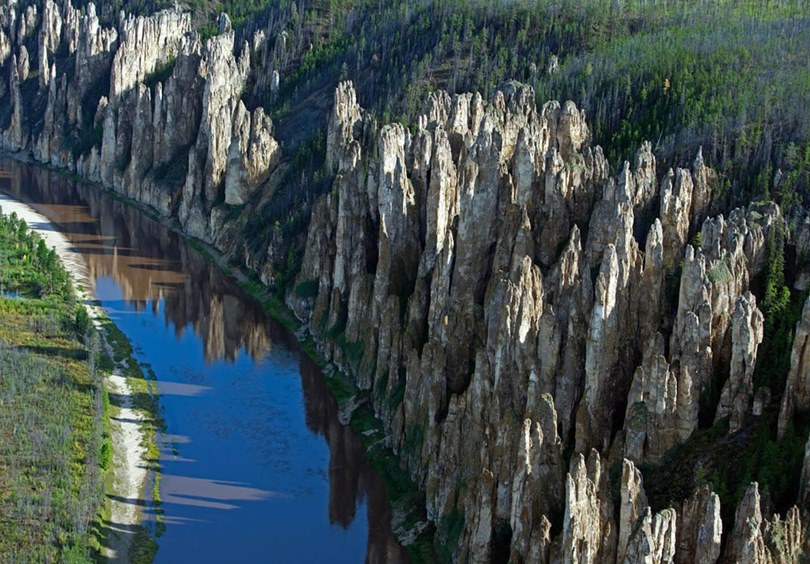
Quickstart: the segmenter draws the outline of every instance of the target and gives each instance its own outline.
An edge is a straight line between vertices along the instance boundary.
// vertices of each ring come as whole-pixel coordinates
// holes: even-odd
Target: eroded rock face
[[[682,440],[679,430],[679,414],[691,407],[684,400],[683,377],[679,383],[677,370],[672,370],[665,356],[665,343],[662,335],[658,333],[649,340],[644,353],[642,364],[636,369],[629,395],[624,427],[626,433],[624,455],[634,461],[658,460],[663,454]]]
[[[67,168],[154,208],[160,215],[175,215],[187,231],[211,243],[226,231],[222,203],[243,205],[272,172],[279,161],[279,147],[272,135],[272,123],[260,107],[249,114],[239,99],[249,71],[250,49],[244,44],[238,57],[234,55],[234,34],[225,15],[221,18],[222,32],[203,46],[192,28],[192,15],[177,8],[142,17],[121,16],[115,28],[103,28],[92,3],[82,13],[68,4],[62,6],[50,0],[44,3],[38,34],[41,96],[44,101],[43,127],[31,138],[23,104],[16,104],[14,95],[28,71],[27,50],[20,46],[21,60],[15,60],[15,75],[9,82],[13,120],[3,139],[4,147],[30,150],[37,159]],[[70,132],[79,128],[97,128],[100,141],[77,156],[74,151],[77,140]],[[48,63],[65,44],[74,58],[72,73]],[[153,73],[171,67],[168,78],[155,83]],[[148,88],[141,82],[150,79]],[[92,101],[95,113],[89,113]]]
[[[75,81],[69,84],[70,91],[69,96],[71,105],[69,109],[71,123],[81,123],[83,118],[81,114],[82,108],[81,102],[88,93],[90,89],[96,86],[110,67],[111,61],[118,44],[118,31],[114,28],[103,28],[96,13],[96,7],[92,2],[87,5],[85,15],[73,15],[68,21],[78,20],[75,29],[76,45],[75,49],[69,52],[75,53]]]
[[[19,67],[16,56],[12,56],[10,68],[10,77],[9,84],[11,108],[12,108],[10,125],[3,135],[3,147],[12,150],[19,150],[25,147],[27,138],[24,120],[25,119],[20,83]]]
[[[519,448],[519,465],[515,473],[512,486],[513,501],[511,506],[510,525],[514,534],[521,542],[511,544],[511,557],[513,561],[535,562],[548,561],[551,542],[550,533],[551,524],[546,515],[561,508],[562,492],[557,485],[561,483],[564,470],[564,463],[561,448],[561,442],[557,434],[557,421],[552,397],[545,393],[538,403],[541,421],[535,422],[526,418]]]
[[[592,450],[587,465],[582,455],[574,455],[571,470],[566,479],[566,511],[563,523],[562,558],[563,562],[600,562],[613,561],[615,557],[614,548],[616,528],[611,518],[612,508],[608,498],[602,498],[604,476],[602,472],[601,463],[598,453]]]
[[[5,63],[11,55],[12,51],[12,43],[10,39],[3,30],[0,29],[0,65],[5,64]]]
[[[729,539],[729,546],[726,552],[726,560],[730,562],[762,564],[776,562],[800,562],[803,554],[803,531],[798,509],[794,507],[788,511],[786,519],[782,520],[779,515],[775,515],[772,520],[763,519],[758,484],[754,481],[747,489],[737,508],[734,528]]]
[[[228,164],[228,154],[234,132],[234,118],[249,70],[250,56],[248,46],[244,45],[238,58],[234,56],[234,33],[224,19],[221,23],[222,34],[209,39],[205,47],[200,65],[200,74],[204,79],[201,117],[197,139],[188,156],[188,172],[184,186],[178,216],[185,229],[194,236],[212,242],[216,227],[210,222],[212,209],[224,199],[224,182]]]
[[[653,516],[650,508],[647,506],[636,524],[629,541],[624,562],[629,563],[669,563],[674,561],[676,541],[676,529],[677,517],[675,511],[671,509],[667,509]]]
[[[268,175],[278,162],[280,154],[278,143],[272,136],[272,121],[264,113],[263,108],[257,108],[251,116],[240,101],[234,116],[233,134],[228,154],[228,163],[225,181],[225,203],[231,205],[241,205],[247,202],[253,191]]]
[[[484,105],[477,97],[432,93],[414,134],[396,125],[380,127],[359,106],[350,83],[339,85],[328,128],[327,160],[336,174],[332,193],[316,203],[298,285],[318,290],[291,294],[287,302],[316,335],[326,328],[341,334],[354,353],[321,339],[322,349],[376,399],[402,393],[402,403],[373,402],[397,449],[427,490],[429,519],[461,511],[469,522],[460,536],[457,558],[485,561],[490,555],[495,528],[507,523],[512,533],[510,552],[513,561],[594,558],[672,561],[680,551],[684,562],[696,556],[714,562],[720,557],[719,501],[713,493],[699,494],[685,506],[655,514],[647,512],[642,489],[632,494],[632,472],[625,483],[629,501],[618,526],[604,510],[608,504],[595,473],[585,471],[584,459],[572,463],[563,493],[557,462],[563,450],[613,452],[616,437],[627,461],[654,462],[697,430],[701,402],[725,362],[730,374],[718,412],[732,417],[732,431],[741,428],[754,402],[751,377],[762,335],[762,318],[748,284],[764,267],[764,244],[772,227],[781,221],[778,208],[760,204],[708,219],[715,180],[699,153],[691,170],[682,169],[656,181],[655,160],[647,144],[616,178],[609,178],[600,149],[588,147],[587,128],[571,104],[535,107],[529,90],[512,86]],[[561,510],[566,515],[561,538],[548,537]],[[667,295],[665,284],[679,274],[679,295]],[[576,222],[588,221],[588,240],[583,242]],[[548,415],[553,407],[556,432],[546,433]],[[700,248],[689,244],[700,231]],[[458,492],[460,480],[470,494]],[[635,237],[644,236],[643,252]]]
[[[381,326],[386,332],[362,345],[371,370],[360,373],[360,385],[372,388],[384,379],[385,390],[402,381],[398,372],[389,372],[390,365],[402,363],[409,366],[402,413],[381,414],[397,424],[399,440],[409,441],[402,433],[447,412],[446,425],[430,431],[417,449],[436,462],[428,462],[429,506],[447,510],[454,504],[450,479],[440,459],[491,457],[490,452],[468,450],[457,438],[460,429],[450,417],[457,411],[464,422],[479,404],[482,430],[503,426],[505,413],[533,414],[543,394],[561,390],[550,406],[567,410],[560,426],[570,432],[573,404],[564,398],[581,393],[577,350],[584,350],[584,341],[568,320],[587,317],[593,295],[583,291],[579,281],[590,278],[576,227],[563,251],[563,259],[546,278],[532,255],[547,244],[533,226],[533,217],[541,211],[544,194],[558,195],[565,226],[583,203],[574,201],[574,194],[594,193],[592,178],[599,178],[605,167],[581,170],[575,180],[545,167],[562,153],[574,158],[588,136],[577,110],[550,105],[538,112],[526,90],[510,92],[498,97],[486,111],[478,97],[435,95],[415,137],[396,125],[379,130],[358,106],[350,84],[339,86],[327,141],[329,164],[336,169],[337,198],[323,203],[339,207],[325,215],[321,205],[312,212],[324,221],[319,232],[312,232],[299,281],[300,285],[318,279],[319,295],[303,303],[291,297],[291,305],[314,325],[333,326],[343,303],[347,305],[346,340],[364,338],[358,327]],[[543,529],[542,515],[526,513],[523,494],[505,494],[511,489],[527,492],[523,478],[514,480],[511,463],[500,459],[491,470],[499,484],[495,515],[521,530],[513,551],[525,559],[533,532]],[[361,169],[362,141],[369,136],[377,136],[379,160],[369,163],[368,181]],[[470,347],[474,334],[488,334],[488,344],[480,350]],[[558,310],[543,297],[550,287],[565,305]],[[500,404],[484,408],[481,402],[492,393],[499,397]],[[527,459],[511,446],[509,460]],[[391,323],[399,314],[406,313],[401,329]],[[528,381],[511,377],[516,373],[535,373]],[[561,506],[561,489],[547,505]],[[457,400],[446,396],[445,385],[459,395]],[[513,171],[514,183],[503,173],[504,167]],[[588,160],[602,159],[588,149]],[[502,276],[490,278],[489,272],[502,272]],[[518,434],[521,426],[507,423]],[[372,264],[374,279],[367,277]],[[332,271],[324,276],[325,263]]]
[[[630,461],[624,458],[622,466],[620,519],[618,526],[618,540],[617,561],[624,562],[626,554],[629,560],[635,557],[627,554],[628,544],[635,531],[639,518],[649,520],[644,514],[648,507],[641,474]],[[638,554],[640,547],[639,540],[634,540],[633,554]]]
[[[162,64],[166,64],[176,56],[182,39],[191,30],[192,18],[190,13],[183,13],[178,9],[161,11],[151,16],[129,17],[121,23],[120,45],[115,54],[112,64],[109,99],[114,100],[140,82]]]
[[[720,498],[707,487],[703,487],[694,493],[691,497],[684,501],[679,522],[677,538],[678,543],[675,561],[679,564],[687,564],[695,562],[704,562],[711,564],[718,561],[720,557],[723,527],[720,512]]]
[[[753,374],[756,362],[757,349],[763,338],[763,316],[756,306],[756,298],[749,292],[737,299],[732,319],[732,352],[729,378],[723,388],[716,416],[716,420],[730,415],[729,432],[737,432],[743,425],[745,415],[750,412],[753,395]]]

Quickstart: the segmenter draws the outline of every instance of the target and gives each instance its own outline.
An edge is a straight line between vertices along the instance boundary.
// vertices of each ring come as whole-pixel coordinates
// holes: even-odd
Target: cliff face
[[[510,86],[486,105],[478,95],[432,94],[414,132],[395,124],[379,126],[358,105],[350,83],[339,85],[327,136],[328,162],[336,173],[333,190],[314,207],[298,288],[317,286],[316,296],[294,291],[287,300],[334,360],[353,373],[387,427],[391,443],[426,490],[429,517],[441,526],[450,514],[465,516],[460,537],[449,539],[459,560],[487,561],[507,549],[513,561],[583,561],[716,561],[720,556],[720,499],[701,490],[682,506],[652,513],[633,463],[657,463],[669,449],[689,439],[699,427],[701,410],[711,409],[709,420],[729,419],[729,432],[740,430],[754,415],[753,372],[763,333],[763,317],[749,288],[765,266],[765,241],[783,220],[776,205],[756,204],[724,216],[708,217],[717,177],[698,154],[691,168],[659,173],[649,144],[613,179],[600,149],[591,146],[585,117],[572,103],[535,106],[533,91]],[[621,503],[613,498],[607,469],[624,461]],[[789,388],[783,413],[803,408],[801,376]],[[793,360],[795,373],[803,375],[800,328]],[[759,511],[759,501],[744,498],[739,514]],[[739,516],[731,536],[736,540],[755,533],[739,529]],[[761,517],[754,528],[763,536],[769,529]],[[758,551],[751,561],[768,561],[768,551]],[[719,386],[722,391],[712,405],[708,391]],[[674,279],[678,292],[666,291]],[[566,462],[565,452],[579,453]]]
[[[699,151],[690,167],[660,171],[649,143],[613,177],[601,148],[593,146],[584,113],[571,102],[536,105],[534,91],[510,83],[487,102],[478,94],[431,93],[415,127],[378,123],[359,106],[351,83],[340,83],[326,130],[326,165],[334,177],[331,191],[314,204],[301,269],[287,302],[316,338],[327,357],[353,376],[361,394],[384,423],[388,441],[426,493],[427,515],[456,560],[680,562],[788,561],[804,549],[803,514],[794,509],[781,521],[754,483],[743,495],[732,524],[721,519],[720,497],[701,484],[689,497],[652,509],[639,467],[666,463],[665,455],[717,420],[738,436],[766,415],[768,392],[754,393],[754,373],[765,324],[753,292],[766,266],[767,241],[785,222],[777,205],[756,203],[724,215],[710,215],[719,180]],[[185,232],[229,252],[248,245],[233,219],[261,198],[271,198],[281,154],[270,119],[260,107],[250,111],[239,98],[249,83],[252,54],[264,45],[262,34],[239,46],[227,15],[220,19],[220,34],[202,43],[187,14],[171,9],[146,18],[121,17],[115,28],[104,28],[90,3],[84,11],[48,0],[19,14],[15,5],[0,8],[0,94],[8,110],[0,115],[0,145],[95,180],[177,221]],[[797,329],[778,425],[780,437],[810,409],[807,341],[810,325],[809,304]],[[250,255],[245,262],[269,282],[273,264]],[[796,238],[799,249],[810,248],[809,222]],[[809,455],[799,490],[806,494]]]
[[[159,12],[149,17],[122,17],[115,28],[103,28],[91,2],[83,13],[67,4],[45,1],[36,42],[39,65],[34,78],[26,46],[32,42],[3,27],[0,36],[0,60],[10,59],[6,97],[11,105],[11,117],[2,134],[2,146],[8,150],[30,152],[37,160],[74,171],[151,207],[164,216],[175,216],[188,233],[212,243],[222,236],[229,207],[243,205],[278,165],[279,147],[272,135],[273,124],[260,107],[250,113],[240,100],[250,69],[251,48],[246,42],[236,50],[235,35],[225,14],[220,20],[220,33],[203,44],[192,27],[192,16],[177,9]],[[16,20],[15,7],[7,7],[5,22]],[[23,100],[22,90],[37,92],[32,100]],[[37,89],[27,86],[37,81]]]

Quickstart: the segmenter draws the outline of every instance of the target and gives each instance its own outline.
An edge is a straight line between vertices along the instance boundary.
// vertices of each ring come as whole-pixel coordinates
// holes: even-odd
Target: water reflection
[[[365,553],[368,562],[397,562],[406,559],[391,531],[391,512],[380,478],[370,465],[358,437],[337,419],[337,407],[318,368],[298,350],[293,337],[265,315],[260,305],[173,233],[136,210],[94,188],[68,180],[49,171],[0,159],[0,190],[30,204],[53,223],[85,258],[99,300],[157,373],[168,430],[163,440],[161,493],[167,528],[159,543],[158,561],[171,561],[181,557],[198,561],[238,560],[261,561],[360,561]]]

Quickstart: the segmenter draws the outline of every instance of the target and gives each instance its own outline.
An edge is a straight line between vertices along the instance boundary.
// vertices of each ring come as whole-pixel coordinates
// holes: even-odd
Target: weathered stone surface
[[[674,560],[679,564],[689,564],[697,562],[703,562],[710,564],[717,562],[720,556],[723,526],[720,513],[720,501],[718,496],[707,487],[703,487],[694,493],[691,497],[684,501],[680,515],[677,536],[678,544]]]
[[[2,144],[4,148],[16,151],[24,148],[27,140],[27,134],[21,90],[20,89],[20,79],[18,63],[16,56],[12,55],[10,70],[10,78],[9,85],[11,108],[11,120],[8,129],[4,132]]]
[[[224,182],[227,169],[229,149],[233,135],[233,120],[250,67],[250,53],[247,44],[243,45],[240,56],[234,57],[234,34],[224,13],[219,26],[225,31],[207,41],[200,64],[200,73],[204,80],[201,117],[198,136],[189,156],[188,172],[184,186],[178,215],[183,226],[191,234],[206,241],[213,241],[217,228],[210,220],[210,213],[214,206],[224,200]]]
[[[805,446],[804,458],[803,463],[799,487],[799,496],[797,504],[801,507],[806,508],[810,505],[810,436],[809,436]]]
[[[530,419],[525,420],[519,448],[520,455],[512,486],[512,493],[510,523],[513,535],[512,548],[512,559],[516,561],[533,562],[547,560],[550,544],[548,515],[558,512],[562,506],[563,494],[561,487],[564,471],[561,442],[557,434],[557,421],[552,398],[545,393],[538,403],[540,422],[534,422]]]
[[[10,39],[2,29],[0,29],[0,65],[4,65],[12,53],[12,43]]]
[[[675,511],[671,509],[665,509],[653,517],[650,508],[646,507],[636,524],[630,537],[624,562],[628,564],[642,563],[647,564],[670,563],[674,561],[676,542],[676,529],[677,517]]]
[[[53,54],[58,48],[61,41],[63,24],[61,14],[58,5],[52,0],[45,0],[43,3],[42,18],[42,23],[40,27],[40,49],[44,51],[48,51]],[[40,67],[41,69],[50,67]]]
[[[598,453],[592,450],[586,466],[584,457],[580,454],[574,455],[571,465],[571,470],[566,479],[566,506],[563,524],[562,562],[602,562],[613,561],[615,557],[614,546],[616,535],[616,528],[610,517],[612,513],[612,505],[608,499],[601,498],[603,479],[601,464]]]
[[[607,447],[607,439],[605,431],[609,429],[610,416],[606,389],[613,377],[617,361],[618,329],[618,312],[616,305],[619,280],[619,268],[615,247],[609,244],[596,282],[595,299],[589,328],[586,352],[585,368],[586,380],[583,400],[577,419],[577,449],[584,449],[593,437],[600,437],[596,444],[602,449]]]
[[[766,550],[762,533],[762,518],[760,506],[760,498],[758,485],[755,481],[747,489],[743,497],[740,501],[736,511],[734,528],[729,539],[729,545],[726,558],[729,562],[737,562],[742,564],[766,562]]]
[[[360,105],[357,103],[355,90],[350,82],[343,82],[338,85],[335,94],[334,108],[331,115],[327,131],[327,141],[326,162],[329,169],[336,169],[339,165],[342,154],[355,138],[355,128],[360,122],[362,118]]]
[[[327,162],[336,175],[332,193],[316,204],[298,286],[318,284],[315,297],[288,296],[288,302],[312,329],[337,327],[345,311],[344,341],[361,345],[363,357],[352,366],[344,351],[324,340],[320,342],[345,369],[355,372],[357,385],[383,397],[404,385],[404,400],[395,410],[375,399],[375,407],[390,430],[392,440],[425,485],[430,519],[460,510],[469,521],[459,539],[458,559],[487,559],[497,523],[508,523],[512,533],[511,559],[563,558],[566,550],[589,552],[626,550],[635,521],[624,527],[621,544],[615,524],[604,547],[586,536],[612,520],[594,517],[600,496],[573,496],[555,506],[556,495],[538,498],[532,487],[536,468],[555,468],[537,461],[536,445],[547,446],[545,426],[541,436],[535,413],[553,405],[559,444],[583,452],[594,446],[606,453],[615,436],[622,436],[625,457],[653,462],[697,429],[700,403],[718,363],[734,354],[738,374],[749,375],[757,333],[755,315],[735,326],[724,312],[744,294],[759,265],[763,238],[778,218],[766,209],[744,210],[703,223],[703,249],[687,244],[711,204],[711,174],[701,162],[663,181],[665,217],[655,218],[656,176],[648,144],[616,179],[608,179],[600,152],[587,146],[587,137],[573,109],[549,103],[538,112],[525,92],[513,85],[482,107],[475,97],[432,93],[414,133],[395,125],[379,128],[359,107],[350,83],[339,85],[327,137]],[[638,520],[641,532],[634,537],[634,558],[675,558],[675,512]],[[700,523],[683,536],[690,552],[717,558],[720,513],[705,503]],[[582,516],[590,510],[590,530],[571,525],[555,545],[546,526],[556,506]],[[683,258],[678,302],[665,295],[665,283]],[[615,409],[626,400],[624,433],[617,435]],[[649,225],[643,254],[634,237],[643,224]],[[576,221],[589,221],[588,241],[583,245]],[[554,493],[554,472],[537,488]],[[692,205],[697,183],[703,195],[697,212]],[[470,493],[459,498],[458,480],[463,480]],[[361,327],[379,327],[371,339]]]
[[[635,529],[637,522],[647,508],[647,499],[644,491],[642,477],[640,472],[631,461],[624,459],[622,463],[620,516],[618,527],[618,537],[617,562],[624,562],[628,547],[628,543]]]
[[[750,412],[753,395],[753,374],[756,362],[757,349],[763,338],[763,330],[764,318],[761,312],[757,309],[755,297],[749,292],[737,299],[732,319],[732,348],[730,374],[723,388],[715,419],[715,421],[730,415],[729,432],[736,432],[743,426],[745,415]]]
[[[240,101],[234,116],[233,134],[228,156],[228,165],[225,180],[225,203],[231,205],[241,205],[247,202],[253,192],[267,177],[278,162],[280,156],[279,145],[272,136],[272,122],[262,108],[257,108],[251,116],[247,111],[244,104]]]
[[[182,37],[192,29],[192,14],[175,9],[165,10],[148,17],[140,16],[130,16],[121,23],[120,43],[112,62],[111,78],[109,99],[114,100],[143,80],[160,66],[174,59],[179,49]]]
[[[180,45],[171,76],[164,83],[156,85],[153,114],[155,122],[153,128],[155,135],[153,146],[153,160],[156,166],[166,165],[177,159],[185,157],[184,153],[197,138],[203,109],[203,92],[206,78],[200,73],[202,47],[196,38],[184,38]]]
[[[674,173],[670,170],[665,177],[661,185],[660,204],[660,215],[662,226],[664,242],[664,263],[668,269],[674,268],[682,256],[689,232],[691,216],[691,207],[694,187],[690,173],[683,169],[677,169]]]
[[[30,69],[30,63],[28,51],[25,45],[21,45],[19,49],[17,60],[18,70],[18,77],[21,82],[27,80],[29,75]]]
[[[706,218],[711,208],[718,180],[718,174],[704,163],[702,146],[698,151],[691,170],[693,185],[693,193],[691,207],[691,225],[696,226],[701,225]]]
[[[645,348],[642,364],[636,369],[629,395],[624,427],[626,436],[625,441],[624,455],[634,461],[657,460],[667,451],[679,442],[678,419],[681,407],[679,403],[683,396],[679,389],[678,373],[671,370],[664,354],[665,341],[660,333],[652,337]]]
[[[96,13],[95,3],[87,3],[86,13],[78,18],[77,27],[77,42],[75,50],[76,84],[75,88],[77,104],[108,68],[113,55],[113,51],[118,45],[118,31],[114,28],[103,28]]]

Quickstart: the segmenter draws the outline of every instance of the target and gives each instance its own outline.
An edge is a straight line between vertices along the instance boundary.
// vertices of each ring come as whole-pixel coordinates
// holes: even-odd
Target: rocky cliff
[[[2,147],[8,150],[29,152],[39,161],[65,168],[102,184],[155,209],[161,215],[177,217],[186,232],[209,242],[218,240],[230,207],[243,205],[276,168],[280,149],[272,134],[273,123],[261,108],[249,112],[240,98],[250,71],[251,45],[235,45],[235,34],[226,15],[221,16],[219,34],[202,43],[192,24],[191,14],[174,9],[138,18],[122,15],[115,27],[103,27],[92,2],[81,12],[69,2],[60,5],[48,0],[42,6],[43,17],[36,33],[33,25],[25,38],[4,25],[0,37],[0,57],[8,44],[8,79],[4,93],[11,111],[3,126]],[[15,6],[5,7],[5,23],[16,21]],[[28,52],[36,52],[39,65],[35,70]],[[23,90],[34,95],[24,98]]]
[[[428,513],[460,561],[487,561],[507,555],[513,561],[716,561],[722,556],[720,498],[699,487],[691,498],[653,512],[649,507],[636,464],[653,465],[708,424],[727,421],[729,434],[750,426],[763,409],[755,409],[753,376],[763,332],[763,315],[751,290],[766,264],[766,240],[785,222],[774,204],[758,204],[723,215],[710,216],[717,178],[699,152],[690,168],[659,172],[649,144],[613,178],[600,148],[592,146],[584,114],[571,103],[536,106],[534,92],[514,84],[486,103],[477,95],[431,94],[415,129],[378,124],[359,107],[351,83],[338,86],[327,138],[327,161],[336,173],[332,192],[315,205],[298,285],[318,291],[290,293],[288,302],[334,360],[353,373],[387,427],[391,443],[426,490]],[[763,519],[755,483],[742,500],[722,557],[730,561],[771,561],[782,557],[767,536],[788,527],[793,535],[788,551],[803,547],[797,509],[784,521]],[[798,331],[782,418],[787,421],[802,408],[804,325]],[[463,516],[462,527],[448,521]]]
[[[493,95],[430,93],[415,125],[380,124],[359,105],[352,83],[339,84],[326,130],[326,165],[332,188],[313,205],[302,263],[287,303],[317,340],[325,355],[352,377],[360,391],[352,405],[367,401],[384,424],[388,441],[425,493],[428,518],[437,529],[437,540],[455,561],[783,562],[797,560],[806,547],[808,454],[798,489],[799,505],[779,517],[769,496],[748,478],[736,496],[711,490],[710,473],[719,467],[705,438],[708,429],[723,431],[712,440],[749,444],[754,429],[774,427],[780,438],[797,431],[810,408],[807,341],[810,330],[810,304],[796,329],[785,392],[770,389],[756,380],[757,359],[765,338],[762,281],[768,270],[769,242],[785,230],[786,220],[776,204],[757,202],[722,215],[715,204],[722,182],[699,152],[687,168],[661,169],[648,142],[614,175],[600,147],[592,145],[585,114],[571,102],[537,105],[533,90],[512,82]],[[249,250],[253,234],[244,219],[278,189],[284,165],[271,120],[261,107],[249,109],[240,97],[251,85],[251,61],[264,46],[262,34],[240,44],[227,16],[220,17],[219,33],[203,42],[186,14],[177,9],[137,18],[121,15],[113,27],[104,27],[91,3],[83,10],[49,0],[20,10],[13,3],[0,8],[1,146],[84,176],[154,209],[189,234],[213,244],[273,282],[273,252]],[[696,448],[705,454],[706,468],[685,468],[683,484],[662,500],[657,473]],[[797,230],[796,247],[810,249],[810,226]],[[273,61],[283,56],[283,38],[275,43]],[[270,248],[286,246],[278,228]],[[721,507],[721,494],[738,506]]]

